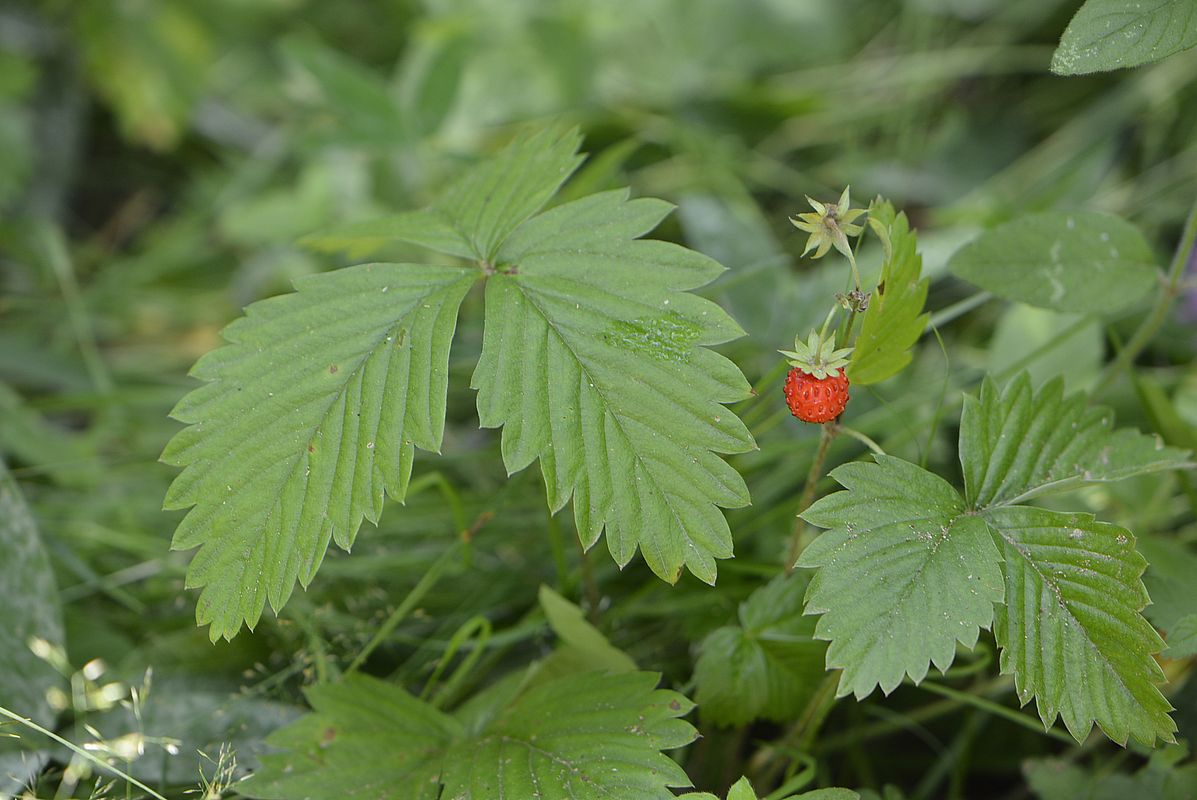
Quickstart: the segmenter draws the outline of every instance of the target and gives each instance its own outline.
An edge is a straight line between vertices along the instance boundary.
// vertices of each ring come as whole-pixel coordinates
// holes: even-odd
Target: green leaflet
[[[1188,452],[1165,446],[1158,438],[1127,429],[1113,430],[1113,414],[1106,408],[1089,406],[1083,392],[1064,396],[1062,380],[1056,379],[1034,392],[1025,372],[999,390],[988,377],[982,385],[979,398],[966,397],[962,415],[959,450],[964,477],[966,499],[973,508],[1022,502],[1032,497],[1089,483],[1114,481],[1141,474],[1189,466]]]
[[[640,672],[609,674],[591,672],[542,682],[515,696],[477,730],[416,699],[397,686],[359,675],[307,690],[314,712],[268,738],[268,743],[284,749],[283,753],[263,756],[263,768],[238,789],[250,797],[288,799],[301,796],[319,800],[431,800],[438,798],[540,797],[544,800],[603,800],[613,797],[673,799],[670,787],[690,785],[680,766],[659,751],[686,745],[695,738],[695,730],[680,718],[693,706],[677,693],[655,689],[657,674]]]
[[[926,328],[929,318],[923,311],[930,280],[921,277],[922,258],[917,251],[917,234],[911,230],[904,213],[895,215],[892,205],[887,202],[873,205],[870,210],[870,223],[881,226],[885,231],[886,254],[879,283],[862,318],[862,325],[846,372],[853,384],[864,385],[880,382],[900,372],[913,359],[910,350]]]
[[[562,655],[561,651],[568,649],[587,670],[600,669],[616,672],[634,671],[637,665],[627,654],[610,644],[603,634],[585,619],[582,611],[548,586],[542,585],[539,592],[539,602],[547,617],[550,626],[562,643],[557,655]]]
[[[1070,22],[1052,59],[1051,70],[1060,75],[1076,75],[1135,66],[1156,61],[1197,45],[1197,0],[1137,0],[1133,4],[1120,0],[1087,0]]]
[[[377,521],[385,493],[403,499],[416,449],[439,450],[444,424],[448,351],[460,303],[473,282],[487,281],[483,353],[473,379],[483,426],[503,426],[503,456],[511,473],[540,458],[553,511],[575,498],[575,518],[587,547],[606,530],[609,547],[621,566],[640,548],[654,571],[672,582],[686,565],[707,582],[715,582],[715,559],[731,556],[731,536],[719,507],[744,506],[749,498],[741,477],[716,454],[741,452],[755,446],[740,420],[721,404],[748,396],[749,387],[737,366],[705,348],[743,334],[719,306],[685,292],[713,280],[721,266],[676,244],[640,240],[671,208],[652,199],[628,201],[626,191],[593,195],[537,215],[579,163],[579,135],[550,130],[517,139],[502,152],[468,171],[430,208],[319,235],[318,244],[364,251],[388,239],[401,239],[475,264],[470,267],[372,263],[300,280],[295,294],[256,303],[224,332],[230,344],[200,359],[192,373],[208,383],[181,400],[172,414],[189,425],[168,444],[162,460],[184,468],[167,493],[166,508],[193,508],[177,529],[173,548],[200,548],[188,572],[188,587],[203,587],[196,616],[215,639],[255,625],[267,602],[277,611],[295,588],[310,583],[331,540],[348,549],[363,519]]]
[[[1001,672],[1014,674],[1018,696],[1024,704],[1034,698],[1046,726],[1059,715],[1075,739],[1083,741],[1095,721],[1112,740],[1125,745],[1129,736],[1151,747],[1158,738],[1170,742],[1176,727],[1166,713],[1172,708],[1156,687],[1165,677],[1151,654],[1160,650],[1164,642],[1139,613],[1149,600],[1140,578],[1147,561],[1135,551],[1133,535],[1118,526],[1095,522],[1089,514],[1069,514],[1037,508],[1012,506],[985,510],[983,516],[1000,536],[1005,564],[1005,610],[996,617],[995,636],[1001,649]]]
[[[1072,311],[1089,314],[1114,312],[1136,302],[1155,287],[1159,273],[1152,249],[1137,228],[1118,217],[1092,212],[1060,212],[1054,211],[1024,216],[985,232],[956,252],[947,264],[952,273],[1000,297],[1058,311]]]
[[[754,592],[739,606],[739,624],[718,628],[703,640],[694,673],[699,709],[703,719],[722,725],[741,725],[759,719],[786,721],[796,719],[823,680],[826,645],[814,639],[815,620],[802,614],[802,600],[808,582],[803,574],[779,576]]]
[[[1072,735],[1082,740],[1095,722],[1116,742],[1171,740],[1175,730],[1168,703],[1155,686],[1164,677],[1152,657],[1164,644],[1140,613],[1148,599],[1140,577],[1147,562],[1136,551],[1131,533],[1088,516],[1014,505],[1016,501],[1059,487],[1187,466],[1187,453],[1162,446],[1133,431],[1113,431],[1108,411],[1086,408],[1083,395],[1064,398],[1058,381],[1033,394],[1025,373],[1000,392],[987,381],[979,399],[966,398],[960,445],[968,502],[939,477],[898,459],[877,455],[875,464],[850,463],[832,473],[846,489],[821,499],[802,516],[828,529],[804,551],[798,566],[819,568],[808,591],[806,612],[822,614],[815,635],[829,639],[827,666],[843,668],[839,692],[865,696],[877,685],[887,692],[907,675],[917,682],[925,676],[929,662],[944,670],[951,663],[956,640],[970,646],[993,618],[1003,672],[1012,673],[1023,704],[1034,698],[1045,725],[1061,716]]]
[[[708,283],[722,270],[716,262],[673,244],[636,239],[654,227],[670,208],[658,200],[628,200],[625,191],[600,193],[556,208],[525,223],[498,251],[499,270],[487,281],[484,347],[471,384],[478,389],[478,414],[483,427],[503,426],[502,453],[509,474],[540,458],[551,508],[556,512],[573,497],[575,522],[586,547],[593,545],[605,528],[608,547],[619,566],[627,564],[639,546],[655,574],[675,582],[685,566],[705,582],[715,583],[715,559],[732,556],[731,532],[719,508],[747,505],[748,493],[741,477],[715,453],[740,453],[755,446],[741,420],[719,404],[747,397],[750,388],[735,364],[703,347],[741,336],[740,328],[714,303],[682,291]]]
[[[808,522],[829,529],[804,550],[797,566],[818,567],[807,594],[807,613],[821,613],[815,636],[831,641],[827,654],[827,667],[843,669],[837,694],[865,697],[878,685],[887,695],[908,675],[916,684],[924,678],[931,663],[944,672],[954,659],[957,642],[973,648],[982,629],[991,626],[994,603],[1002,600],[1001,560],[983,520],[966,514],[958,493],[942,479],[901,459],[878,455],[876,464],[854,461],[831,473],[846,489],[821,499],[802,515]]]
[[[211,625],[210,638],[233,638],[243,622],[253,628],[268,600],[276,611],[287,601],[297,581],[306,586],[313,578],[330,540],[348,550],[363,519],[377,522],[385,492],[402,499],[409,479],[415,448],[439,451],[444,424],[448,352],[460,302],[477,275],[473,270],[422,265],[368,264],[298,280],[296,293],[258,302],[223,332],[229,344],[200,358],[191,374],[209,382],[180,401],[171,415],[189,425],[170,441],[161,460],[185,468],[169,488],[165,508],[192,508],[174,535],[173,549],[200,548],[188,571],[188,587],[203,587],[197,610],[198,622]]]

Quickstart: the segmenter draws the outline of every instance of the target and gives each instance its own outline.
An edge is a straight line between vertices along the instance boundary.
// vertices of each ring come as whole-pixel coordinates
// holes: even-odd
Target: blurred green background
[[[480,345],[480,297],[467,299],[454,349],[444,456],[418,455],[410,500],[360,537],[352,558],[332,551],[313,586],[255,632],[213,647],[193,622],[195,596],[182,585],[188,554],[167,551],[179,514],[159,511],[172,471],[155,460],[177,425],[166,414],[193,383],[185,373],[246,303],[288,290],[292,278],[354,262],[356,253],[312,251],[297,240],[324,227],[424,205],[457,171],[532,123],[564,121],[581,127],[590,157],[565,197],[621,185],[679,206],[656,234],[713,255],[730,270],[705,292],[729,309],[750,335],[724,349],[756,383],[778,364],[775,351],[818,320],[843,282],[843,263],[799,261],[803,237],[786,219],[806,207],[804,195],[831,200],[848,183],[858,203],[883,193],[919,227],[934,312],[976,291],[943,274],[947,256],[981,228],[1042,208],[1083,208],[1120,214],[1142,228],[1165,262],[1193,196],[1197,164],[1197,52],[1131,71],[1068,79],[1047,73],[1052,50],[1079,3],[1070,0],[468,0],[49,0],[0,4],[0,451],[34,512],[58,582],[70,668],[101,657],[107,677],[137,686],[153,666],[153,732],[210,747],[233,731],[203,711],[223,703],[249,721],[236,729],[240,769],[252,766],[261,731],[295,714],[299,685],[336,674],[464,529],[474,542],[372,660],[370,671],[415,685],[429,676],[453,633],[483,614],[497,631],[470,679],[478,686],[551,646],[533,587],[545,581],[577,600],[584,570],[595,572],[606,627],[616,644],[684,690],[690,683],[695,643],[734,615],[736,604],[776,570],[817,436],[788,419],[776,380],[740,408],[762,449],[732,461],[747,476],[755,505],[730,513],[739,558],[722,566],[718,593],[687,579],[671,590],[636,561],[621,574],[600,549],[583,563],[569,516],[548,517],[537,473],[503,474],[495,432],[478,430],[469,379]],[[1072,389],[1088,386],[1107,354],[1106,327],[1092,320],[991,301],[924,341],[904,376],[853,398],[853,424],[891,452],[954,474],[954,407],[984,371],[1065,374]],[[939,699],[905,686],[892,698],[842,703],[827,726],[821,774],[848,786],[900,785],[911,797],[1027,797],[1021,759],[1068,751],[1059,742],[960,706],[927,714]],[[1185,505],[1173,479],[1087,492],[1086,505],[1137,531],[1172,527]],[[1182,424],[1197,425],[1192,329],[1175,321],[1147,354],[1145,374],[1173,400]],[[723,790],[776,727],[725,731],[708,727],[686,762],[700,788]],[[132,772],[166,787],[195,783],[195,758],[136,760]],[[88,719],[108,738],[130,724],[116,711],[97,717],[71,700],[69,737]],[[1127,423],[1152,427],[1129,383],[1107,397]],[[1177,716],[1184,736],[1197,733],[1192,689]],[[840,437],[830,461],[858,457],[860,445]],[[1115,336],[1132,329],[1141,308],[1107,323]],[[1015,708],[1008,688],[997,684],[991,696]],[[411,255],[396,245],[378,258]],[[876,738],[855,742],[852,725]]]

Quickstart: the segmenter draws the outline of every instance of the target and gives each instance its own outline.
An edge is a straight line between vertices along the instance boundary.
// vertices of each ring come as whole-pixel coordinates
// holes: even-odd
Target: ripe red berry
[[[790,369],[785,381],[784,390],[787,403],[793,415],[800,420],[813,423],[825,423],[836,419],[843,411],[849,399],[849,382],[843,370],[836,370],[822,380],[796,367]]]

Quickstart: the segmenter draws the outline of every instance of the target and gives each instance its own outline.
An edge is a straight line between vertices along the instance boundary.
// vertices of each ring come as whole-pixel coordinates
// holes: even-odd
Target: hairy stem
[[[812,504],[818,480],[822,477],[822,469],[831,443],[841,430],[837,422],[823,424],[819,445],[807,476],[803,491],[799,501],[797,514],[800,515]],[[785,566],[786,573],[791,573],[803,547],[803,540],[807,525],[801,516],[797,516],[794,525],[788,548]]]

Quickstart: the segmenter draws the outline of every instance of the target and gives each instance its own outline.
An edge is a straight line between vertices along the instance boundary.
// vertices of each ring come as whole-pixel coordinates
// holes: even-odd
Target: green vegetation
[[[1197,483],[1197,327],[1197,0],[621,1],[46,0],[0,5],[0,594],[0,798],[237,798],[844,800],[1197,797]]]

